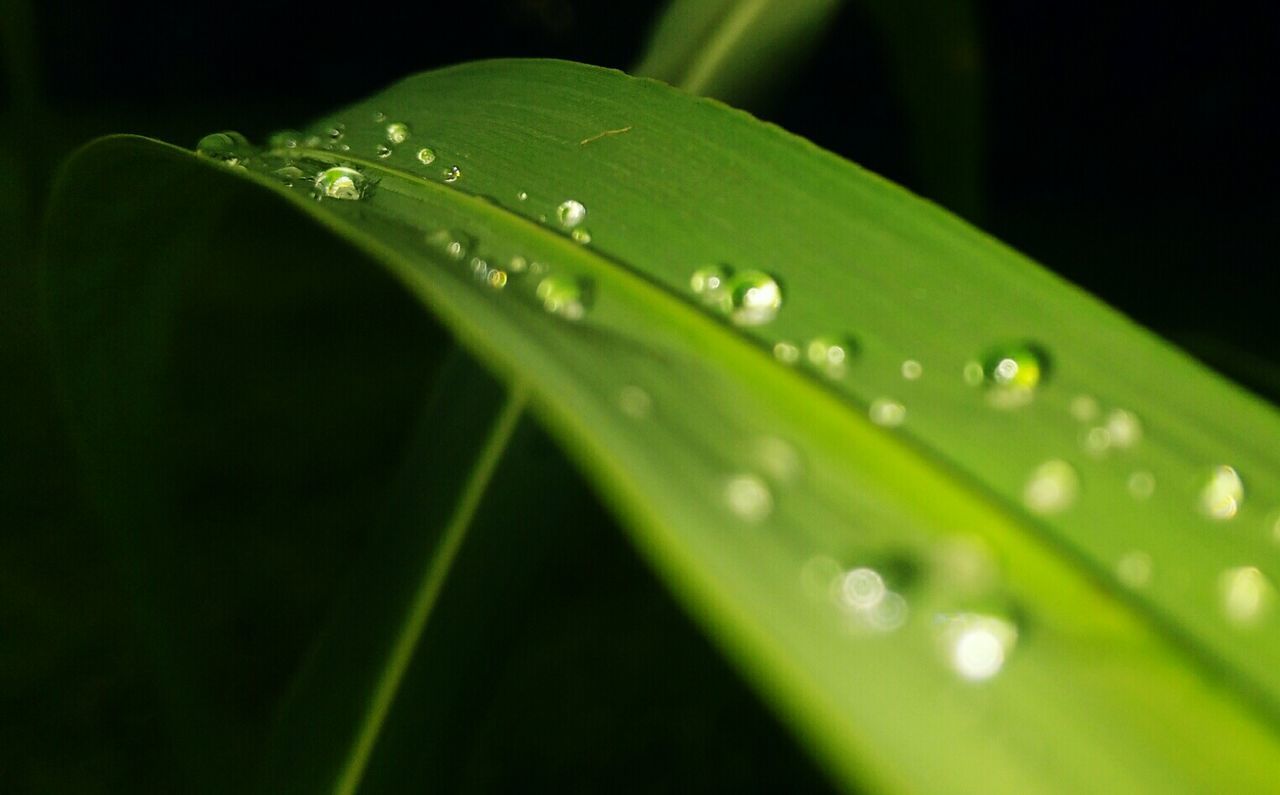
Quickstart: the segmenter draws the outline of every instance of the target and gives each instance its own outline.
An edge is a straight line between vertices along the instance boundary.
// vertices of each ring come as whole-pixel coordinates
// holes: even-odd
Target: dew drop
[[[750,453],[752,461],[766,474],[776,482],[786,484],[794,482],[801,474],[804,468],[801,455],[792,444],[781,438],[774,436],[760,436],[752,443]]]
[[[1258,568],[1251,566],[1243,566],[1225,570],[1219,578],[1219,587],[1222,612],[1231,623],[1244,627],[1253,625],[1259,622],[1269,610],[1275,598],[1275,588],[1269,579]]]
[[[274,149],[294,149],[299,147],[302,139],[302,134],[295,130],[280,130],[270,135],[267,139],[268,147]]]
[[[755,523],[762,521],[770,515],[773,509],[773,497],[767,485],[758,476],[751,474],[739,474],[730,478],[725,485],[723,495],[726,504],[732,513],[744,521]]]
[[[799,360],[800,356],[800,348],[793,343],[785,341],[778,341],[773,347],[773,354],[778,361],[788,364],[793,364]]]
[[[233,131],[225,131],[209,134],[200,139],[196,146],[196,152],[200,156],[233,164],[237,163],[248,147],[248,141],[240,134]]]
[[[840,598],[846,606],[859,610],[867,610],[877,605],[884,597],[888,590],[881,575],[871,568],[859,567],[846,572],[840,580]]]
[[[738,326],[759,326],[770,322],[775,318],[783,302],[782,292],[776,280],[768,274],[761,271],[747,270],[731,276],[728,283],[730,307],[730,319]]]
[[[962,375],[964,381],[969,385],[975,387],[981,385],[984,379],[984,371],[981,363],[976,361],[970,361],[965,364]]]
[[[1116,574],[1121,583],[1131,588],[1138,589],[1146,586],[1150,581],[1153,569],[1153,562],[1149,553],[1139,550],[1134,550],[1124,554],[1117,563]]]
[[[874,400],[870,405],[868,414],[872,422],[883,427],[898,427],[905,421],[906,409],[903,404],[890,398],[882,397]]]
[[[334,125],[327,130],[326,131],[326,137],[332,142],[340,141],[344,137],[345,129],[345,125],[339,123]]]
[[[1027,508],[1038,514],[1045,515],[1058,513],[1068,508],[1074,503],[1079,491],[1079,478],[1074,468],[1068,463],[1059,459],[1053,459],[1043,463],[1036,468],[1027,482],[1023,494],[1023,501]]]
[[[919,361],[912,359],[907,359],[901,363],[901,374],[904,379],[913,381],[919,379],[923,373],[923,367]]]
[[[579,320],[586,315],[586,289],[580,280],[567,276],[552,274],[543,278],[536,289],[536,294],[546,311],[571,321]]]
[[[387,125],[385,131],[387,141],[393,144],[400,144],[407,140],[410,136],[410,129],[408,125],[402,122],[394,122]]]
[[[1029,343],[1001,346],[988,351],[982,362],[983,379],[988,387],[988,398],[992,405],[1002,408],[1011,408],[1024,405],[1031,401],[1038,386],[1045,380],[1048,369],[1048,357],[1039,346]]]
[[[368,189],[368,181],[359,171],[347,167],[335,166],[324,170],[315,179],[315,192],[316,198],[325,198],[343,200],[358,200],[364,197]]]
[[[1142,438],[1142,425],[1137,415],[1130,411],[1123,409],[1114,409],[1107,415],[1106,426],[1112,446],[1119,449],[1128,449],[1134,447]]]
[[[1151,472],[1143,470],[1139,470],[1131,473],[1127,481],[1127,488],[1130,494],[1136,499],[1141,500],[1145,500],[1149,498],[1153,495],[1156,485],[1155,477]]]
[[[523,202],[528,199],[528,193],[525,191],[519,191],[516,195],[517,201]]]
[[[587,208],[581,203],[573,199],[569,199],[562,202],[556,209],[556,215],[559,222],[565,229],[572,229],[581,223],[587,217]]]
[[[695,269],[690,278],[690,286],[694,293],[698,295],[704,304],[721,312],[729,312],[732,306],[731,298],[729,292],[729,271],[726,267],[718,265],[712,265]]]
[[[419,149],[416,156],[419,162],[425,165],[428,165],[434,162],[436,158],[436,153],[430,147],[424,147]]]
[[[590,232],[584,227],[577,227],[572,230],[571,234],[571,238],[576,242],[583,245],[589,244],[592,239]]]
[[[1236,470],[1229,466],[1221,465],[1214,468],[1209,474],[1200,492],[1199,504],[1202,512],[1211,518],[1219,520],[1231,519],[1237,514],[1244,498],[1244,488],[1242,480]]]
[[[1069,407],[1069,411],[1074,418],[1081,422],[1092,422],[1098,415],[1100,410],[1099,405],[1097,400],[1091,396],[1082,394],[1073,398]]]
[[[652,410],[652,397],[643,389],[634,385],[627,385],[620,390],[617,401],[620,409],[624,414],[634,419],[639,420],[647,418]]]
[[[1000,617],[981,614],[968,613],[942,617],[940,624],[942,640],[947,653],[947,661],[958,676],[967,681],[978,682],[989,680],[999,674],[1016,645],[1018,636],[1017,628],[1012,622]]]
[[[806,347],[806,354],[808,362],[829,378],[838,379],[845,375],[852,350],[852,345],[836,337],[828,336],[823,336],[811,340]]]
[[[392,151],[389,147],[384,144],[380,144],[375,147],[375,152],[378,158],[385,159],[391,155]]]
[[[275,170],[271,173],[287,187],[293,187],[295,182],[303,179],[304,173],[301,169],[293,165],[288,165]]]
[[[385,113],[381,111],[375,111],[372,115],[373,123],[381,123],[385,121],[387,117]]]
[[[464,260],[475,245],[475,240],[466,234],[446,229],[439,229],[427,237],[427,242],[441,250],[449,258],[458,261]]]
[[[444,171],[443,175],[445,183],[455,183],[462,175],[460,168],[455,164]]]
[[[510,272],[518,274],[523,273],[529,268],[529,263],[525,257],[518,255],[514,255],[509,262],[508,269]]]

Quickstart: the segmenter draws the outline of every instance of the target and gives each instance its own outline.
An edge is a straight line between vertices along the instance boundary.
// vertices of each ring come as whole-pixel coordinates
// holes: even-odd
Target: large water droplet
[[[347,167],[336,166],[325,169],[315,179],[315,194],[317,198],[325,198],[343,200],[358,200],[364,197],[368,188],[368,180],[357,170]]]
[[[402,122],[394,122],[387,125],[385,131],[387,141],[393,144],[400,144],[407,140],[410,136],[410,129],[408,125]]]
[[[1000,673],[1016,644],[1018,636],[1017,628],[1010,620],[990,615],[967,613],[951,616],[944,616],[941,620],[941,633],[949,664],[960,677],[971,682],[987,681]]]
[[[906,409],[903,404],[890,398],[882,397],[874,400],[870,405],[868,414],[872,422],[878,425],[886,427],[897,427],[905,421]]]
[[[812,365],[829,378],[838,379],[844,376],[853,352],[852,344],[840,338],[832,336],[821,336],[810,341],[806,347],[807,359]]]
[[[587,213],[586,207],[581,203],[572,199],[568,199],[561,203],[557,208],[556,212],[557,218],[560,224],[567,229],[572,229],[585,220]]]
[[[1073,504],[1079,492],[1079,478],[1074,468],[1067,462],[1057,459],[1053,459],[1045,462],[1036,468],[1027,482],[1022,495],[1025,506],[1036,513],[1044,515],[1061,512]]]
[[[994,405],[1001,408],[1010,408],[1024,405],[1032,400],[1036,390],[1045,380],[1048,370],[1048,357],[1040,347],[1030,342],[994,348],[987,353],[982,362],[982,370],[989,400]]]
[[[1221,465],[1214,468],[1210,473],[1200,492],[1199,503],[1201,511],[1209,517],[1220,520],[1230,519],[1237,515],[1244,498],[1244,486],[1242,480],[1236,470],[1229,466]]]
[[[209,134],[201,138],[196,147],[197,155],[233,164],[238,162],[248,148],[248,142],[240,133],[232,131],[226,131]]]
[[[773,496],[767,484],[756,475],[746,473],[733,476],[726,481],[723,494],[725,503],[733,514],[745,521],[755,523],[761,522],[773,512]]]
[[[747,270],[730,276],[728,286],[731,306],[730,319],[739,326],[756,326],[768,323],[774,319],[782,305],[783,299],[781,288],[773,277],[761,271]]]
[[[1243,566],[1226,570],[1221,576],[1219,582],[1221,605],[1224,615],[1231,623],[1244,627],[1256,624],[1264,617],[1271,607],[1275,598],[1275,588],[1269,579],[1258,568],[1251,566]]]
[[[587,291],[582,281],[568,276],[553,274],[542,279],[537,288],[536,295],[548,312],[569,320],[577,321],[586,315]]]
[[[434,162],[436,158],[436,153],[430,147],[422,147],[416,154],[418,161],[425,165],[428,165]]]

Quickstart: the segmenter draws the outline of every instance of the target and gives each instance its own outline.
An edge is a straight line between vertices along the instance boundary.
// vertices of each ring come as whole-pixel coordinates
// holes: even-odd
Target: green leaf
[[[696,94],[710,96],[740,106],[776,88],[788,66],[804,55],[810,43],[819,36],[842,3],[838,0],[674,0],[659,20],[645,54],[634,71],[635,75],[659,79]]]
[[[177,208],[195,206],[249,237],[282,228],[333,239],[332,257],[351,257],[347,243],[400,278],[484,365],[528,390],[530,407],[570,454],[678,597],[841,782],[885,791],[1264,791],[1279,762],[1280,638],[1275,600],[1274,509],[1280,505],[1280,420],[1275,411],[1073,287],[933,205],[748,115],[616,72],[557,62],[496,60],[419,75],[315,124],[294,143],[263,151],[234,142],[205,158],[137,137],[105,139],[78,153],[61,178],[52,216],[47,294],[74,410],[82,417],[121,418],[145,440],[149,408],[111,390],[113,352],[129,341],[147,346],[145,299],[165,272],[134,273],[124,244],[153,248],[181,238],[225,246],[196,220],[178,229],[162,224]],[[784,298],[776,319],[755,326],[733,323],[732,302],[768,295],[740,290],[706,304],[689,288],[693,270],[714,265],[773,274]],[[134,466],[109,433],[85,438],[99,476]],[[587,215],[571,232],[556,213],[572,199]],[[148,503],[140,484],[127,503],[114,499],[120,520]],[[1229,464],[1243,479],[1242,493],[1219,470]]]

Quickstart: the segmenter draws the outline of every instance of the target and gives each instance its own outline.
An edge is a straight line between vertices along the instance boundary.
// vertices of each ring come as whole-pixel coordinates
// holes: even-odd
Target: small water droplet
[[[1100,408],[1097,400],[1091,396],[1082,394],[1073,398],[1069,407],[1069,411],[1074,418],[1081,422],[1091,422],[1099,415]]]
[[[517,193],[516,197],[518,201],[523,202],[528,199],[528,193],[522,190]]]
[[[295,130],[286,129],[275,132],[270,135],[267,140],[268,147],[274,149],[293,149],[298,148],[302,140],[302,134]]]
[[[422,147],[417,153],[417,158],[419,162],[425,165],[428,165],[434,162],[436,158],[436,153],[430,147]]]
[[[728,288],[729,280],[729,271],[726,267],[718,265],[711,265],[695,269],[690,278],[690,286],[694,293],[698,295],[704,304],[719,311],[726,313],[731,310],[732,304]]]
[[[552,274],[545,277],[538,284],[536,295],[548,312],[572,321],[580,320],[586,313],[587,291],[582,281],[563,275]]]
[[[728,479],[724,488],[724,499],[731,512],[744,521],[755,523],[761,522],[773,512],[773,497],[768,487],[762,479],[752,474],[738,474]]]
[[[633,419],[639,420],[647,418],[650,414],[652,409],[652,399],[646,391],[636,385],[626,385],[620,391],[618,397],[618,405],[622,412]]]
[[[325,169],[315,179],[315,198],[325,198],[343,200],[358,200],[364,197],[369,187],[368,180],[359,171],[346,167],[336,166]]]
[[[882,397],[874,400],[870,405],[868,414],[872,422],[883,427],[898,427],[905,421],[906,409],[903,404],[890,398]]]
[[[375,153],[378,158],[383,159],[387,158],[391,155],[392,151],[389,147],[384,144],[378,144],[375,149]]]
[[[439,229],[427,236],[427,242],[440,250],[451,259],[461,261],[466,258],[475,244],[475,240],[466,234],[446,229]]]
[[[455,183],[462,175],[460,168],[455,164],[444,171],[443,175],[445,183]]]
[[[585,206],[576,200],[568,199],[561,203],[557,208],[556,213],[559,222],[565,229],[572,229],[585,220],[587,213]]]
[[[577,227],[572,230],[571,235],[572,239],[580,244],[585,245],[590,243],[592,239],[590,232],[584,227]]]
[[[402,122],[394,122],[387,125],[385,131],[387,141],[393,144],[400,144],[407,140],[410,136],[410,129],[408,125]]]
[[[489,286],[495,289],[503,289],[506,285],[508,281],[507,273],[500,269],[494,268],[489,270],[487,277],[487,282]]]
[[[731,308],[730,319],[738,326],[759,326],[770,322],[775,318],[783,303],[782,291],[776,280],[768,274],[761,271],[747,270],[730,276],[728,283],[728,288]]]
[[[1110,432],[1105,426],[1095,426],[1084,431],[1081,436],[1081,447],[1089,454],[1094,457],[1102,457],[1111,449],[1112,441]]]
[[[1134,447],[1142,438],[1142,425],[1137,415],[1130,411],[1123,409],[1114,409],[1107,415],[1106,426],[1112,446],[1119,449],[1128,449]]]
[[[1144,587],[1150,582],[1153,570],[1153,562],[1151,556],[1146,551],[1134,550],[1123,555],[1117,563],[1116,572],[1118,579],[1126,586],[1136,589]]]
[[[200,139],[196,147],[197,155],[231,164],[237,164],[248,148],[248,142],[240,133],[232,131],[225,131],[209,134]]]
[[[292,187],[295,182],[304,179],[304,172],[296,166],[292,165],[288,165],[275,170],[271,173],[276,177],[287,187]]]
[[[1044,515],[1058,513],[1068,508],[1074,503],[1079,491],[1079,478],[1074,468],[1068,463],[1059,459],[1053,459],[1043,463],[1036,468],[1027,482],[1023,494],[1023,501],[1027,508],[1036,513]]]
[[[1030,343],[1001,346],[988,351],[982,362],[984,380],[988,387],[987,393],[990,404],[1002,408],[1011,408],[1024,405],[1031,401],[1037,388],[1044,382],[1048,371],[1048,356],[1039,346]]]
[[[510,272],[518,274],[523,273],[528,269],[528,262],[525,257],[518,255],[514,255],[509,262],[508,269]]]
[[[966,613],[957,615],[940,617],[941,634],[950,667],[964,680],[974,682],[986,681],[999,674],[1016,645],[1018,636],[1017,628],[1010,620],[990,615]]]
[[[884,597],[888,591],[880,574],[874,570],[866,567],[859,567],[846,572],[840,580],[840,598],[847,607],[859,610],[867,610],[877,605]]]
[[[786,341],[778,341],[773,347],[773,354],[778,361],[788,364],[793,364],[799,360],[800,356],[800,351],[798,346],[793,343]]]
[[[848,363],[852,353],[852,345],[844,340],[830,336],[822,336],[811,340],[806,347],[807,361],[830,379],[840,379],[845,375]]]
[[[1135,499],[1142,500],[1150,498],[1154,492],[1156,485],[1155,476],[1151,473],[1144,470],[1139,470],[1131,473],[1128,479],[1127,484],[1128,491]]]
[[[984,379],[984,374],[982,364],[976,361],[968,361],[963,368],[963,380],[969,385],[975,387],[981,385]]]
[[[1236,517],[1244,498],[1244,488],[1242,480],[1236,470],[1229,466],[1221,465],[1214,468],[1209,474],[1201,490],[1199,501],[1201,512],[1214,519],[1225,520]]]
[[[751,459],[759,468],[776,482],[786,484],[794,482],[803,471],[803,462],[800,454],[792,444],[776,436],[762,436],[755,439],[751,446]]]
[[[901,374],[904,379],[913,381],[919,379],[923,373],[923,367],[919,361],[912,359],[907,359],[901,363]]]
[[[372,118],[375,123],[381,123],[385,121],[387,117],[385,113],[381,111],[373,111]]]
[[[337,142],[343,138],[345,131],[345,125],[339,123],[334,125],[326,130],[326,137],[332,142]]]
[[[1275,598],[1275,588],[1269,579],[1258,568],[1251,566],[1241,566],[1224,571],[1219,580],[1219,586],[1222,610],[1226,618],[1232,623],[1242,627],[1254,625],[1264,617],[1271,607]]]

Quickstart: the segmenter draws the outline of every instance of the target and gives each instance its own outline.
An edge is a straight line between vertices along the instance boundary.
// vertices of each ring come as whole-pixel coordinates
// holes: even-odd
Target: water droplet
[[[811,340],[806,347],[807,360],[816,368],[829,378],[836,379],[843,377],[847,369],[847,365],[852,353],[852,345],[841,339],[829,336],[823,336]]]
[[[1079,478],[1074,468],[1068,463],[1059,459],[1054,459],[1045,462],[1036,468],[1027,482],[1023,494],[1023,501],[1027,508],[1036,513],[1044,515],[1061,512],[1073,504],[1079,492]]]
[[[343,138],[345,130],[345,125],[338,123],[326,130],[326,137],[332,142],[337,142]]]
[[[1006,619],[988,615],[967,613],[941,618],[941,633],[949,664],[960,677],[968,681],[977,682],[988,680],[999,674],[1016,645],[1018,634],[1016,626]]]
[[[871,568],[859,567],[846,572],[840,581],[840,598],[846,606],[859,610],[867,610],[878,604],[884,597],[888,590],[880,574]]]
[[[869,407],[869,417],[873,423],[886,427],[897,427],[905,421],[906,409],[903,404],[893,399],[882,397],[874,400]]]
[[[778,341],[773,347],[773,351],[774,355],[777,360],[787,364],[793,364],[799,360],[800,356],[800,348],[793,343],[785,341]]]
[[[372,113],[372,118],[375,123],[381,123],[385,121],[387,117],[385,113],[381,111],[376,111]]]
[[[1095,426],[1084,431],[1081,436],[1081,447],[1089,454],[1094,457],[1102,457],[1110,450],[1112,443],[1110,431],[1104,426]]]
[[[695,269],[690,278],[690,287],[701,299],[704,305],[725,313],[729,312],[732,307],[731,297],[729,291],[729,271],[726,267],[718,265],[712,265]]]
[[[248,148],[248,141],[240,134],[233,131],[225,131],[210,134],[201,138],[196,147],[197,155],[231,164],[237,164]]]
[[[907,359],[901,363],[901,374],[904,379],[913,381],[918,379],[922,376],[923,368],[919,361],[912,359]]]
[[[585,245],[591,242],[592,238],[590,232],[584,227],[573,228],[571,235],[572,239],[580,244]]]
[[[1209,517],[1220,520],[1232,519],[1237,514],[1244,498],[1244,486],[1239,474],[1231,466],[1219,465],[1211,471],[1200,493],[1199,503],[1202,512]]]
[[[768,274],[761,271],[747,270],[731,276],[728,283],[731,308],[730,319],[739,326],[756,326],[766,324],[775,318],[783,302],[782,292],[776,280]]]
[[[567,229],[572,229],[585,220],[587,213],[585,206],[576,200],[568,199],[563,202],[557,207],[556,214],[560,224]]]
[[[268,147],[274,149],[294,149],[300,146],[302,138],[302,134],[295,130],[280,130],[270,135],[267,140]]]
[[[422,147],[416,154],[418,161],[425,165],[428,165],[434,162],[436,158],[436,153],[430,147]]]
[[[646,391],[636,385],[626,385],[620,391],[618,397],[618,405],[622,412],[632,418],[638,420],[647,418],[650,414],[652,409],[652,399]]]
[[[759,468],[776,482],[784,484],[794,482],[803,471],[803,462],[799,453],[792,444],[776,436],[762,436],[755,439],[751,446],[750,457]]]
[[[443,175],[445,183],[455,183],[462,175],[460,168],[455,164],[444,171]]]
[[[1131,473],[1128,479],[1127,484],[1128,491],[1135,499],[1142,500],[1150,498],[1154,492],[1156,485],[1155,477],[1152,473],[1143,470],[1139,470]]]
[[[1260,621],[1270,609],[1275,597],[1275,589],[1271,582],[1258,568],[1251,566],[1243,566],[1226,570],[1220,577],[1219,586],[1222,610],[1227,619],[1232,623],[1242,627],[1254,625]]]
[[[523,202],[528,199],[528,193],[522,190],[517,193],[516,197],[518,201]]]
[[[387,141],[393,144],[400,144],[407,140],[410,136],[410,129],[407,124],[400,122],[394,122],[387,125],[385,132]]]
[[[1150,581],[1153,569],[1153,562],[1149,553],[1139,550],[1134,550],[1123,555],[1117,563],[1116,573],[1118,578],[1124,585],[1135,589],[1145,587]]]
[[[887,632],[900,628],[905,622],[909,612],[907,600],[900,594],[890,589],[880,572],[864,565],[845,572],[839,572],[830,582],[831,596],[835,603],[853,622],[851,629]]]
[[[1091,396],[1082,394],[1077,396],[1072,399],[1069,408],[1071,415],[1080,422],[1092,422],[1098,415],[1100,410],[1099,405],[1097,400]]]
[[[357,170],[346,167],[335,166],[325,169],[315,179],[315,198],[326,198],[344,200],[358,200],[364,197],[369,187],[368,180]]]
[[[296,166],[292,165],[288,165],[275,170],[271,173],[287,187],[292,187],[295,181],[300,181],[304,176],[304,172]]]
[[[1030,343],[997,347],[988,352],[982,363],[984,379],[988,386],[987,394],[991,404],[1001,408],[1011,408],[1024,405],[1031,401],[1037,388],[1046,379],[1048,368],[1048,358],[1042,348]]]
[[[458,261],[465,259],[474,246],[475,240],[466,234],[446,229],[439,229],[427,236],[427,242],[441,250],[449,258]]]
[[[737,517],[745,521],[755,523],[762,521],[773,512],[773,497],[767,485],[757,476],[750,474],[740,474],[732,477],[725,484],[723,497],[728,507]]]
[[[1124,409],[1114,409],[1107,415],[1106,426],[1112,445],[1120,449],[1128,449],[1134,446],[1142,439],[1142,425],[1136,414]]]
[[[580,320],[586,313],[586,289],[580,280],[567,276],[552,274],[542,279],[537,288],[536,293],[544,308],[551,313],[572,321]]]
[[[975,387],[981,385],[984,379],[984,374],[982,364],[976,361],[971,361],[966,363],[963,369],[963,380],[969,385]]]
[[[383,159],[387,158],[391,155],[392,151],[389,147],[383,144],[378,144],[375,149],[375,152],[378,158]]]
[[[525,272],[529,267],[527,259],[525,257],[518,255],[514,255],[511,259],[508,266],[508,270],[513,273],[519,274]]]

